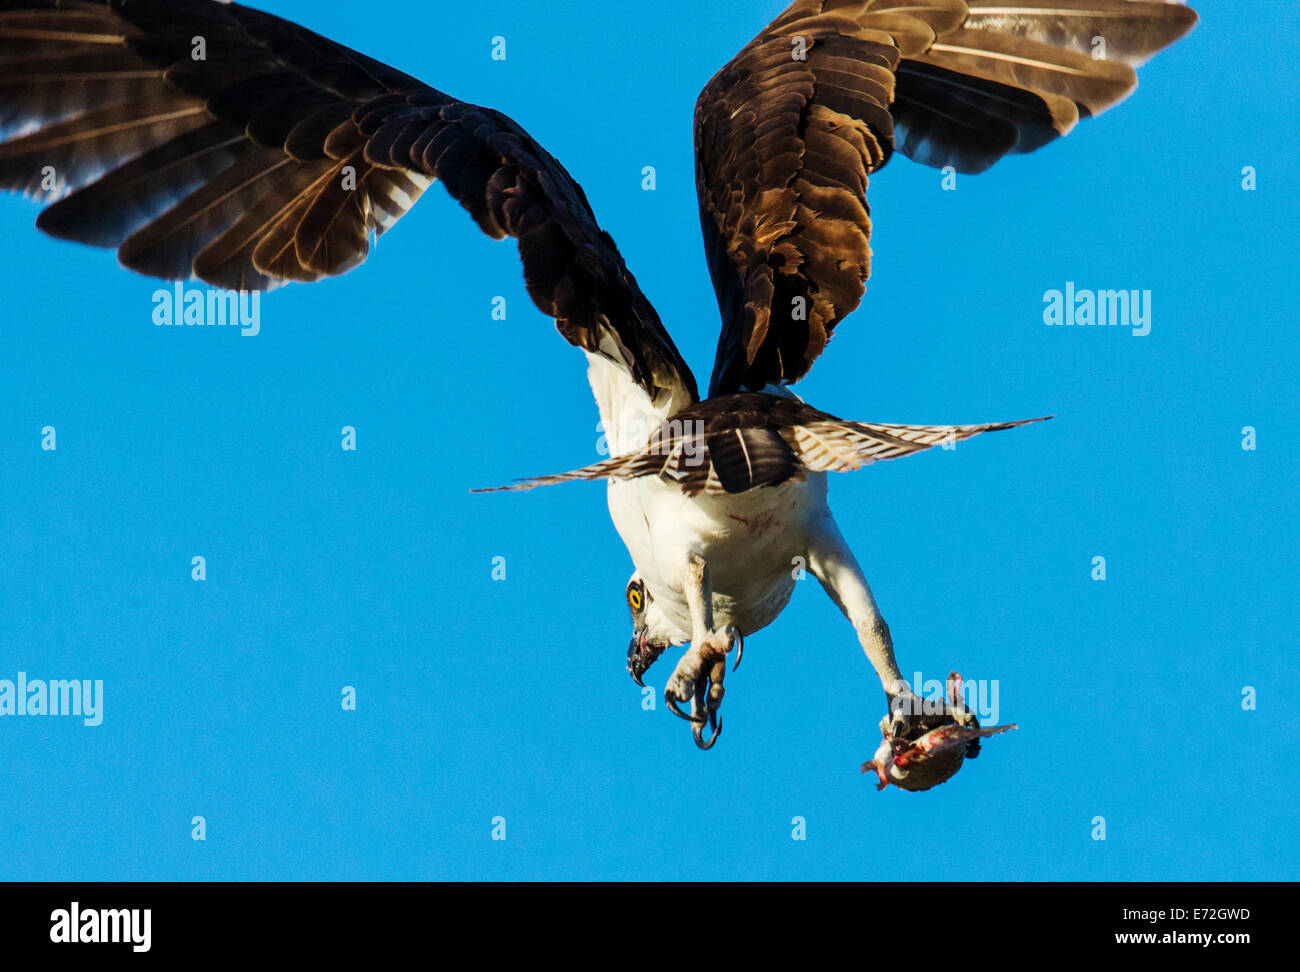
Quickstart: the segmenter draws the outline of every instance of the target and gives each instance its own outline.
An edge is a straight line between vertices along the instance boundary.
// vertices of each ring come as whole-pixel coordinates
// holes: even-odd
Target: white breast
[[[683,567],[692,554],[700,554],[708,561],[714,592],[715,629],[732,623],[747,636],[772,622],[789,601],[799,572],[806,564],[809,527],[828,514],[826,475],[813,473],[806,480],[753,490],[744,494],[688,497],[676,486],[653,476],[609,484],[608,498],[611,517],[652,597],[676,626],[678,642],[690,640],[691,622],[681,580]]]

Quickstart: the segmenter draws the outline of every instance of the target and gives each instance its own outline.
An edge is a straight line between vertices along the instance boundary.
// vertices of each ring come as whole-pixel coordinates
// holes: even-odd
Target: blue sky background
[[[468,495],[468,489],[591,462],[598,433],[582,361],[526,299],[513,245],[488,241],[437,186],[351,276],[265,297],[261,333],[152,326],[152,281],[119,270],[111,254],[50,240],[30,229],[37,208],[20,198],[0,198],[0,488],[0,677],[103,679],[105,720],[1,718],[3,879],[865,878],[870,879],[1228,879],[1300,877],[1294,679],[1298,562],[1295,136],[1300,121],[1292,69],[1300,9],[1279,1],[1202,5],[1199,29],[1144,68],[1136,96],[1066,139],[941,192],[939,173],[899,157],[871,181],[875,271],[863,304],[798,391],[820,408],[859,419],[947,424],[1058,414],[1057,420],[833,479],[830,500],[893,630],[903,672],[999,680],[1001,719],[1020,723],[948,784],[929,793],[877,792],[857,768],[876,748],[884,696],[849,627],[811,578],[776,624],[748,640],[746,664],[728,680],[723,740],[705,755],[662,704],[648,712],[623,667],[630,627],[621,593],[632,565],[608,519],[602,485],[579,484],[518,495]],[[276,12],[516,119],[570,168],[705,385],[718,327],[694,202],[690,112],[702,83],[783,6],[781,0],[620,5],[602,2],[434,4],[267,0]],[[1042,294],[1065,285],[1153,290],[1152,332],[1044,327]],[[674,659],[666,656],[648,676],[658,696]],[[508,298],[508,321],[489,319],[492,296]],[[358,429],[357,452],[340,450],[341,426]],[[57,427],[57,452],[40,451],[42,426]],[[357,687],[359,710],[341,711],[342,686]],[[193,555],[207,557],[208,580],[190,580]],[[507,61],[488,58],[495,34],[507,37]],[[207,841],[190,839],[192,816],[207,818]],[[657,166],[657,191],[640,189],[645,164]],[[1090,579],[1092,557],[1107,558],[1107,581]],[[495,815],[507,818],[507,841],[489,839]],[[1241,190],[1245,165],[1257,167],[1258,191]],[[1258,710],[1242,711],[1242,687],[1256,687]],[[1107,818],[1107,841],[1090,839],[1095,815]],[[1245,425],[1257,428],[1258,451],[1241,449]],[[793,817],[805,817],[807,840],[791,839]]]

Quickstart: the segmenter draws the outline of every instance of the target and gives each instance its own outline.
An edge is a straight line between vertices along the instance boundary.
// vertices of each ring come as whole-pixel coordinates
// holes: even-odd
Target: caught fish
[[[954,671],[948,679],[948,698],[941,713],[927,714],[914,718],[908,732],[899,737],[891,734],[889,717],[881,722],[883,740],[872,759],[862,764],[861,772],[874,771],[878,778],[877,791],[892,785],[911,791],[927,790],[948,780],[960,769],[966,759],[978,756],[980,739],[1019,728],[1016,724],[981,728],[976,717],[961,699],[962,677]]]

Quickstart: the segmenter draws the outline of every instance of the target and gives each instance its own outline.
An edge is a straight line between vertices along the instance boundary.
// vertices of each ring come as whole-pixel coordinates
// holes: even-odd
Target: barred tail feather
[[[475,493],[524,490],[573,481],[624,480],[653,475],[678,486],[686,495],[740,493],[759,487],[803,479],[807,472],[849,472],[875,462],[901,457],[991,431],[996,431],[1047,420],[1052,416],[1000,423],[936,426],[849,422],[809,410],[821,420],[774,428],[736,428],[671,438],[657,437],[642,451],[617,456],[568,472],[522,479],[512,484],[471,490]]]
[[[812,471],[839,472],[853,471],[871,463],[913,454],[936,446],[968,439],[985,432],[1002,430],[1049,419],[1052,415],[1031,419],[999,423],[938,426],[886,424],[842,421],[816,423],[792,427],[785,434],[797,453],[802,467]]]

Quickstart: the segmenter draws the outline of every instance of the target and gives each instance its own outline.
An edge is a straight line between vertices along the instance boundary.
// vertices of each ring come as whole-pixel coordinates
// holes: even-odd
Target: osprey
[[[1124,99],[1136,86],[1134,67],[1191,29],[1197,15],[1181,3],[1134,0],[796,0],[706,83],[695,108],[694,140],[700,220],[722,323],[707,398],[570,173],[509,116],[466,102],[283,19],[233,3],[189,0],[0,0],[0,185],[47,201],[36,226],[55,237],[116,249],[121,265],[147,275],[245,292],[338,275],[353,269],[433,181],[439,181],[489,236],[516,238],[529,295],[568,342],[582,349],[609,447],[609,458],[572,472],[520,481],[512,489],[576,480],[607,480],[609,511],[636,567],[625,594],[634,627],[626,663],[636,682],[669,646],[689,645],[666,682],[665,698],[704,749],[716,742],[728,656],[739,663],[744,638],[771,623],[790,600],[799,564],[806,566],[849,620],[887,695],[886,732],[904,738],[919,710],[897,666],[888,626],[827,505],[827,476],[1023,422],[951,426],[900,425],[845,421],[805,404],[791,392],[862,297],[870,262],[867,182],[897,151],[925,164],[973,174],[1008,154],[1031,152]]]

